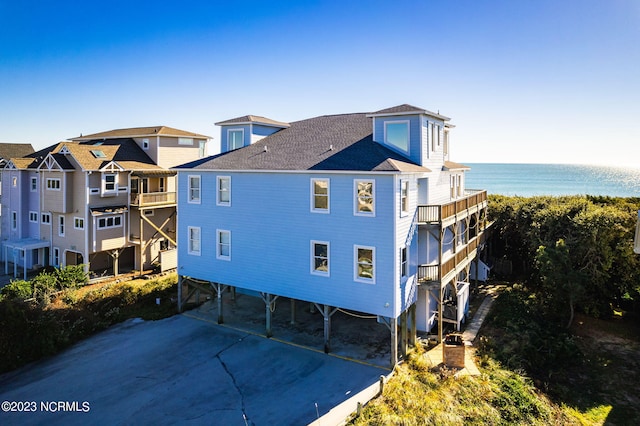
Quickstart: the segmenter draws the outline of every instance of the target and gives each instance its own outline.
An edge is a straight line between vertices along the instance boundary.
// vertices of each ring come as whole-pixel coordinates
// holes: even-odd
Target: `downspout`
[[[90,267],[89,260],[89,233],[90,235],[89,226],[89,216],[90,206],[89,208],[90,195],[89,178],[93,171],[88,171],[85,175],[85,200],[86,198],[85,207],[84,217],[85,229],[84,234],[85,240],[84,259],[84,272],[88,275]]]

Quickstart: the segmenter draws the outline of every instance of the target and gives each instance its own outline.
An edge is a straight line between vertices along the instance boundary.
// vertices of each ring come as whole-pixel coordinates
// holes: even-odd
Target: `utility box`
[[[443,362],[448,367],[461,368],[465,368],[465,352],[466,348],[461,334],[450,334],[445,337],[443,348]]]

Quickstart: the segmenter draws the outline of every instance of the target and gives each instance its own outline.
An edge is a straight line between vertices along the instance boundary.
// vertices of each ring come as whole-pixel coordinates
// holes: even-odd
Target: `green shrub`
[[[63,268],[58,269],[54,272],[60,289],[71,288],[75,288],[81,285],[88,283],[88,275],[84,269],[85,265],[70,265]]]
[[[15,299],[19,299],[23,300],[31,297],[33,293],[33,289],[31,283],[28,281],[20,280],[16,280],[7,285],[0,291],[3,296],[7,298]]]

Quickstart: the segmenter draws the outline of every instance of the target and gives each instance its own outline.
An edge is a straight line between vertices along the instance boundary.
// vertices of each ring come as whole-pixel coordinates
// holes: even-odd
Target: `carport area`
[[[330,355],[226,326],[220,326],[207,319],[206,308],[158,321],[130,320],[84,341],[57,356],[0,376],[0,401],[35,402],[36,412],[0,412],[0,424],[60,424],[168,424],[181,423],[215,425],[309,424],[352,396],[378,383],[381,375],[388,375],[389,371],[379,367]],[[42,408],[57,408],[53,413]]]

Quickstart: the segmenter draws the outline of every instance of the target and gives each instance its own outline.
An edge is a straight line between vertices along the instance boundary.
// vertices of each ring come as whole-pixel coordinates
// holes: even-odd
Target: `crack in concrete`
[[[245,410],[245,397],[241,389],[237,383],[236,379],[234,375],[230,370],[226,364],[221,358],[220,355],[231,348],[244,340],[244,339],[250,335],[246,335],[237,341],[220,350],[215,356],[218,360],[225,371],[230,378],[234,386],[240,397],[242,415],[246,425],[251,424],[253,425],[253,422],[249,421],[249,419]]]

